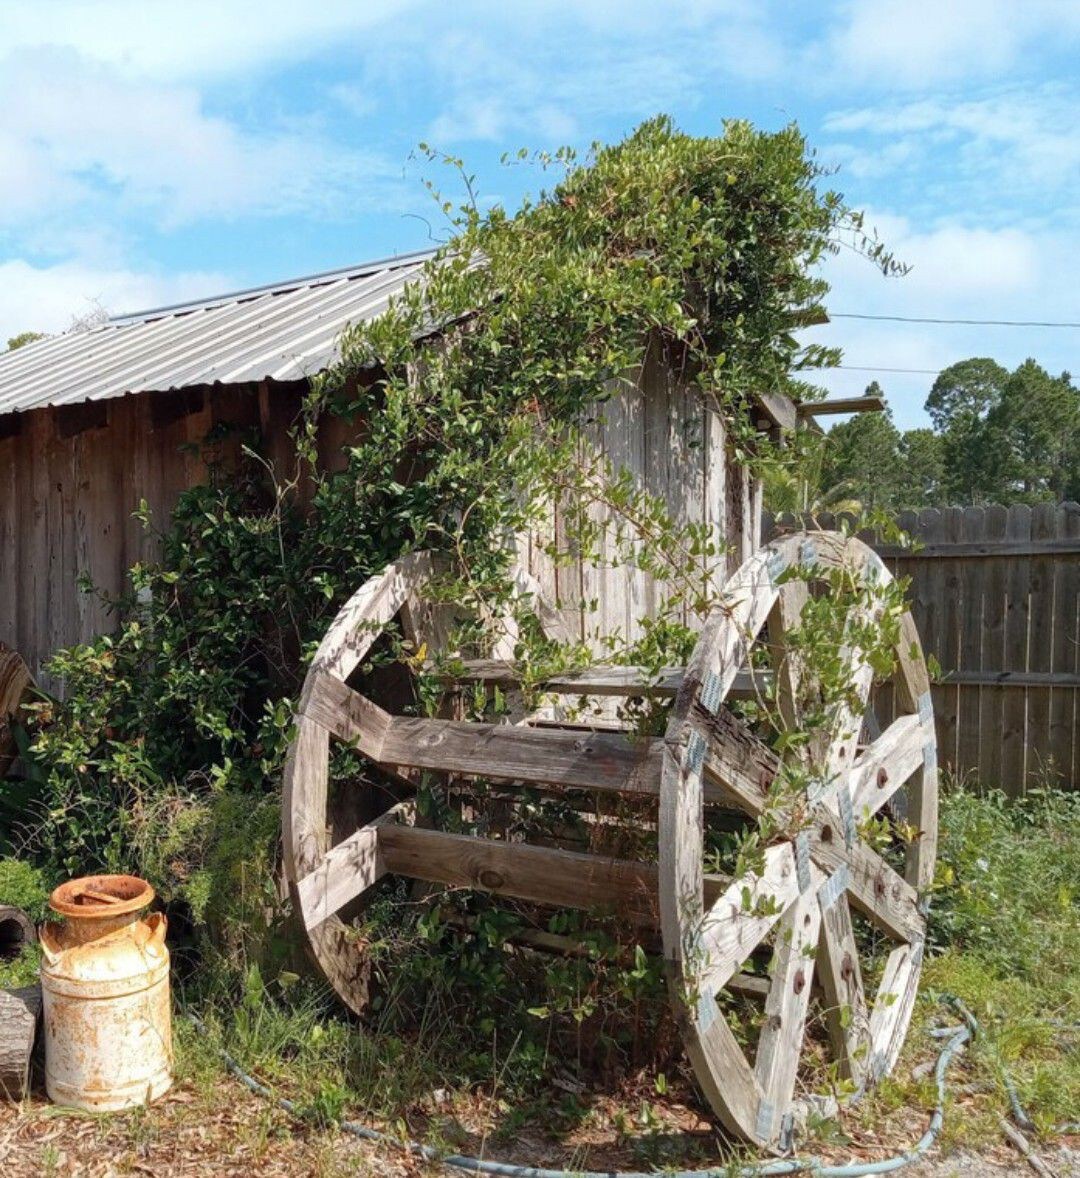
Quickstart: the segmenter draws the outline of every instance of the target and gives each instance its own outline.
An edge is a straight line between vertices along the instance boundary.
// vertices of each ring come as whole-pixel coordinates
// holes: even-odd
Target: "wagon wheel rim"
[[[377,817],[334,843],[328,828],[331,739],[344,740],[393,777],[395,769],[378,761],[379,728],[391,718],[376,704],[348,686],[347,680],[366,658],[385,628],[399,616],[403,635],[418,651],[422,646],[432,653],[444,646],[450,634],[450,608],[431,602],[424,592],[441,569],[439,557],[423,550],[403,557],[366,582],[341,608],[321,641],[306,676],[294,719],[295,729],[283,772],[282,836],[284,872],[294,916],[303,931],[312,960],[343,1002],[356,1014],[363,1014],[370,998],[370,963],[362,935],[338,915],[344,906],[360,900],[387,875],[379,850],[379,830],[389,823],[413,823],[416,809],[411,796],[392,804]],[[512,574],[517,595],[534,607],[544,633],[556,641],[572,640],[563,620],[530,575],[518,566]],[[512,649],[517,625],[509,613],[500,620],[503,632],[495,648]],[[412,794],[416,779],[400,777],[406,793]]]
[[[807,582],[782,576],[791,567],[848,568],[862,579],[886,583],[891,577],[875,553],[860,541],[830,533],[798,533],[763,548],[731,577],[697,644],[668,724],[661,780],[659,882],[662,936],[672,996],[695,1076],[714,1111],[730,1132],[775,1149],[789,1145],[793,1126],[813,1108],[829,1112],[831,1101],[796,1098],[795,1090],[815,974],[822,990],[830,1048],[842,1074],[859,1089],[885,1075],[897,1060],[911,1016],[921,965],[936,845],[937,807],[936,745],[927,672],[911,614],[903,615],[895,681],[898,718],[856,756],[863,716],[840,712],[824,757],[829,770],[802,830],[765,848],[761,869],[727,883],[709,909],[705,909],[704,780],[724,785],[725,742],[737,735],[738,752],[756,748],[757,764],[766,764],[767,748],[721,705],[766,624],[770,643],[798,620]],[[729,1025],[718,999],[728,983],[771,934],[775,938],[774,964],[755,1056],[752,1062]],[[879,811],[904,789],[910,822],[920,831],[909,848],[903,875],[861,840],[856,824]],[[873,1000],[867,1000],[851,918],[852,904],[893,943]],[[765,768],[757,792],[740,775],[730,803],[754,818],[765,808],[771,777]],[[848,650],[854,689],[865,710],[873,677],[855,649]],[[782,660],[775,669],[779,710],[795,707],[792,685],[783,683],[791,664]]]
[[[343,736],[342,719],[353,722],[358,734],[353,740],[363,753],[365,727],[377,724],[380,710],[371,705],[371,714],[348,717],[360,696],[345,683],[390,623],[400,615],[406,639],[417,640],[426,608],[421,592],[436,572],[429,553],[415,552],[388,566],[382,573],[368,580],[342,607],[322,639],[307,674],[294,720],[295,732],[284,767],[282,827],[284,869],[294,915],[305,934],[310,956],[340,998],[358,1015],[368,1006],[371,967],[359,935],[337,915],[342,907],[375,885],[383,875],[377,849],[377,829],[380,821],[395,817],[408,818],[409,800],[390,808],[382,817],[335,846],[328,829],[331,736]],[[317,888],[319,872],[332,862],[328,855],[349,843],[351,895]]]

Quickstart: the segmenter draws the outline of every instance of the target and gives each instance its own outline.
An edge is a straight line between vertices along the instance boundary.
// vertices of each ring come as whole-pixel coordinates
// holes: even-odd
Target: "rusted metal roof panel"
[[[431,252],[410,254],[191,303],[114,317],[101,325],[45,339],[0,355],[0,414],[117,397],[131,393],[174,390],[192,386],[303,379],[322,370],[336,358],[338,339],[346,325],[376,318],[387,309],[390,298],[418,276]]]

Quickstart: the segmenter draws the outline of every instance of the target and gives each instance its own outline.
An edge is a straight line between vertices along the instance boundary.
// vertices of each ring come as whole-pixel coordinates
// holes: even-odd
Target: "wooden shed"
[[[288,432],[309,379],[336,359],[336,343],[346,325],[378,316],[407,282],[418,280],[430,253],[411,254],[190,303],[116,317],[88,330],[76,330],[0,355],[0,640],[22,653],[38,681],[57,689],[42,669],[52,652],[113,628],[104,596],[122,593],[131,564],[153,556],[154,539],[133,515],[144,500],[159,525],[167,518],[181,491],[206,480],[206,442],[223,448],[250,439],[286,470],[293,460]],[[618,467],[626,467],[681,518],[705,521],[733,546],[733,564],[749,554],[760,540],[761,494],[744,467],[731,462],[724,421],[656,357],[647,361],[636,384],[608,401],[589,428],[593,444]],[[576,602],[603,600],[602,629],[631,632],[650,609],[654,590],[645,574],[607,567],[551,568],[536,544],[526,543],[522,558],[544,587],[573,613]],[[789,403],[763,397],[759,425],[770,430],[794,411]],[[325,439],[325,460],[330,463],[346,438],[339,430]],[[90,581],[102,594],[80,592],[79,581]]]

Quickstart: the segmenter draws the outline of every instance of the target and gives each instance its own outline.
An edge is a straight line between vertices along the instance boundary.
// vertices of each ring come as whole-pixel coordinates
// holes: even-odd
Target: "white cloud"
[[[811,50],[812,56],[832,84],[928,90],[940,84],[975,78],[995,78],[1025,60],[1031,52],[1064,52],[1080,38],[1080,6],[1073,0],[900,0],[849,0],[839,7],[838,18],[824,38]]]
[[[21,257],[0,262],[0,347],[10,337],[27,330],[55,333],[67,329],[74,319],[80,318],[100,307],[113,314],[172,303],[236,288],[235,280],[216,271],[185,272],[169,275],[142,272],[122,267],[94,266],[78,261],[68,261],[50,266],[35,266]]]
[[[1060,84],[1046,84],[1027,88],[1012,87],[957,101],[937,96],[907,103],[883,104],[831,113],[823,121],[824,132],[844,136],[850,140],[830,149],[857,176],[878,176],[911,162],[944,165],[956,193],[956,180],[984,185],[984,193],[999,202],[1003,195],[1062,187],[1073,193],[1080,170],[1080,97],[1075,88]]]
[[[664,110],[692,111],[721,79],[759,79],[778,75],[786,59],[779,28],[770,25],[764,7],[744,0],[702,0],[688,5],[662,6],[639,0],[531,0],[501,8],[471,0],[464,0],[452,9],[429,6],[422,24],[398,23],[362,55],[363,91],[406,98],[418,74],[434,92],[440,110],[428,126],[431,140],[449,147],[468,140],[548,146],[591,136],[598,125],[615,120],[622,127]]]
[[[343,149],[308,129],[247,131],[228,119],[208,112],[198,91],[186,86],[122,78],[101,67],[89,65],[72,52],[43,51],[0,62],[0,106],[5,116],[0,131],[0,157],[6,160],[5,182],[0,191],[0,229],[39,220],[76,205],[84,217],[99,207],[114,218],[118,208],[147,213],[160,224],[170,226],[202,217],[299,211],[315,215],[341,212],[397,183],[397,171],[372,153]]]
[[[884,242],[912,267],[907,277],[887,279],[863,259],[844,249],[827,263],[824,271],[833,288],[828,300],[829,311],[949,319],[1080,320],[1072,275],[1060,260],[1080,253],[1080,230],[1027,231],[1011,227],[995,230],[948,222],[923,231],[896,214],[869,212],[866,223],[877,227]],[[1026,329],[872,321],[835,318],[828,326],[814,330],[808,337],[844,348],[844,364],[852,367],[827,374],[823,382],[835,396],[858,394],[874,378],[884,387],[901,428],[926,423],[921,408],[934,378],[931,374],[857,370],[901,368],[937,370],[975,354],[991,356],[1012,368],[1030,355],[1052,370],[1080,371],[1076,332],[1051,329]]]
[[[312,4],[291,0],[182,0],[93,0],[49,0],[47,7],[38,0],[5,0],[0,7],[0,47],[14,56],[46,46],[67,48],[127,75],[162,80],[240,73],[281,60],[300,60],[314,51],[369,32],[385,20],[418,7],[419,0],[324,0]]]

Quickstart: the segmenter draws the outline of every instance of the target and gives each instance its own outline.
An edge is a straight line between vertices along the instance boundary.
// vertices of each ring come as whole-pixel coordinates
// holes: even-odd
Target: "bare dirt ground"
[[[347,1175],[383,1175],[399,1178],[451,1172],[413,1159],[396,1148],[361,1141],[333,1129],[319,1129],[299,1122],[224,1076],[211,1084],[182,1083],[152,1108],[132,1114],[91,1116],[60,1111],[38,1095],[19,1105],[0,1105],[0,1174],[4,1178],[158,1176],[162,1178],[249,1178],[343,1178]],[[466,1152],[524,1164],[649,1170],[655,1168],[618,1145],[616,1137],[594,1132],[556,1148],[525,1133],[495,1148],[461,1124],[460,1148]],[[818,1148],[817,1155],[834,1164],[880,1160],[902,1150],[921,1135],[926,1123],[925,1110],[904,1108],[870,1130],[853,1131],[845,1145]],[[977,1154],[964,1152],[945,1157],[936,1149],[927,1161],[902,1171],[916,1178],[995,1178],[1001,1175],[1031,1175],[1035,1172],[1003,1141]],[[1037,1150],[1056,1178],[1080,1178],[1080,1139],[1072,1138],[1071,1147],[1041,1145]]]

